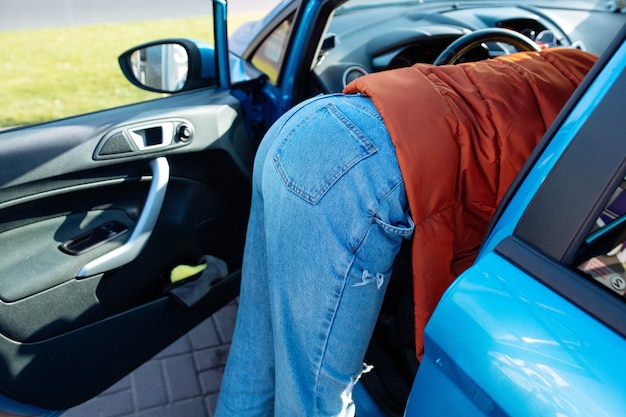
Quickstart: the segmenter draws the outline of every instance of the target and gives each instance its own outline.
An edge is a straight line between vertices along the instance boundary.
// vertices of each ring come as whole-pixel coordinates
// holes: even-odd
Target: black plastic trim
[[[626,120],[623,116],[623,93],[626,89],[626,73],[623,72],[580,129],[545,181],[518,224],[515,234],[555,259],[567,264],[573,262],[580,247],[610,195],[623,179],[626,168],[626,142],[623,135],[626,130]]]
[[[99,394],[102,389],[115,383],[133,369],[139,366],[148,358],[156,354],[210,315],[224,306],[239,293],[240,269],[218,282],[193,308],[183,307],[171,298],[164,297],[132,310],[114,316],[57,337],[34,343],[19,343],[0,337],[0,358],[14,358],[11,364],[0,362],[0,384],[3,388],[3,393],[19,401],[46,409],[65,409],[79,404]],[[119,340],[122,334],[126,343],[111,343],[111,340]]]
[[[146,43],[136,46],[124,52],[118,57],[118,61],[121,71],[129,82],[137,87],[148,91],[160,93],[177,93],[183,91],[188,91],[206,87],[211,87],[216,85],[216,76],[203,77],[202,54],[194,41],[184,38],[167,38]],[[138,81],[133,72],[131,61],[131,55],[140,49],[152,46],[157,46],[169,43],[181,45],[186,51],[188,56],[188,76],[183,86],[178,90],[170,91],[153,88],[142,84]]]

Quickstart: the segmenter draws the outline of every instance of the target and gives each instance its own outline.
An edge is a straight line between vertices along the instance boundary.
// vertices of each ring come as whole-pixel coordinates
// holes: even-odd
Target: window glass
[[[261,44],[255,52],[251,60],[255,67],[267,75],[271,84],[277,85],[281,67],[284,59],[293,25],[294,15],[292,14],[277,27]]]
[[[152,7],[150,0],[127,0],[123,7],[111,5],[107,2],[63,2],[63,11],[33,13],[32,0],[25,0],[18,2],[12,2],[13,6],[0,7],[0,39],[1,73],[0,128],[37,123],[161,97],[159,93],[150,93],[131,85],[124,77],[116,60],[122,52],[140,44],[166,38],[192,38],[212,43],[213,31],[210,1],[193,2],[186,0],[168,10]],[[243,22],[232,21],[234,27]]]
[[[586,246],[582,262],[578,265],[578,269],[594,280],[613,292],[623,297],[626,295],[626,180],[624,180],[613,193],[609,201],[596,221],[591,233],[586,237]]]

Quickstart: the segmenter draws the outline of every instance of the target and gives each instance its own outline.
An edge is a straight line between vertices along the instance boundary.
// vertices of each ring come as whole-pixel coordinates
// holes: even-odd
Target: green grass
[[[212,21],[210,15],[192,18],[111,24],[5,32],[0,32],[0,73],[2,77],[0,81],[0,127],[36,123],[159,97],[161,95],[144,91],[133,86],[122,75],[116,60],[120,53],[136,45],[153,40],[175,37],[194,38],[212,42]],[[231,17],[229,24],[230,32],[245,21],[260,18],[261,14],[244,14]]]

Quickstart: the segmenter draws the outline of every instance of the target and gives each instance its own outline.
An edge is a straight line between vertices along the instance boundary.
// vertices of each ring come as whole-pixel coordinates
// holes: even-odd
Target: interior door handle
[[[152,232],[155,225],[163,203],[169,178],[169,165],[165,157],[161,157],[151,161],[152,179],[148,195],[142,211],[135,228],[127,241],[121,246],[89,262],[81,268],[77,275],[77,279],[100,274],[118,268],[134,260],[142,250],[147,242]]]

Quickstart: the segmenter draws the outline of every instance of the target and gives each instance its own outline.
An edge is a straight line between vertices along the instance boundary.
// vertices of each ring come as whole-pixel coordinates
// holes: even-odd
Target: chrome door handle
[[[169,165],[165,157],[161,157],[151,161],[152,179],[148,195],[137,224],[128,240],[121,246],[89,262],[81,268],[77,275],[77,278],[83,278],[106,272],[115,269],[133,261],[143,249],[149,238],[154,228],[163,203],[169,179]]]

